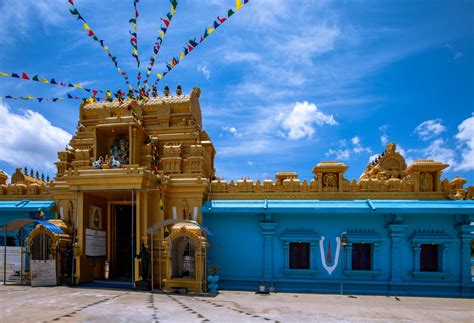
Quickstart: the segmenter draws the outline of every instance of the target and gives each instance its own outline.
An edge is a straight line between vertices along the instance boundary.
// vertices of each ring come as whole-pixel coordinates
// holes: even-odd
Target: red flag
[[[22,73],[22,79],[29,80],[30,80],[30,79],[26,73]]]
[[[93,92],[93,96],[95,97],[97,95],[98,91],[96,90],[91,91]]]
[[[92,36],[91,37],[95,35],[93,31],[91,30],[89,30],[88,35],[88,36]]]
[[[69,0],[69,3],[74,6],[75,6],[73,0]]]
[[[193,50],[193,47],[190,45],[188,45],[188,50],[191,51]]]
[[[161,18],[161,19],[164,23],[166,26],[167,27],[169,27],[170,23],[168,20]]]
[[[218,15],[217,18],[221,24],[227,20],[226,18],[220,18]]]
[[[331,248],[330,239],[329,241],[328,250],[327,259],[328,263],[332,263],[332,255]]]

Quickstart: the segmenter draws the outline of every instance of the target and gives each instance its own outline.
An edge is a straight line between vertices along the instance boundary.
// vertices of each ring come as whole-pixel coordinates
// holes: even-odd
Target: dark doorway
[[[132,223],[132,205],[116,205],[115,209],[115,263],[114,278],[123,278],[132,279],[132,267],[134,254],[132,256],[134,232],[134,222]]]

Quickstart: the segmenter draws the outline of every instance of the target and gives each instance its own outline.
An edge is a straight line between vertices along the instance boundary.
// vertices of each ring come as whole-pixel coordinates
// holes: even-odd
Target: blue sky
[[[395,141],[407,160],[432,158],[452,165],[444,174],[450,179],[457,175],[467,178],[470,185],[474,184],[474,1],[327,1],[251,0],[249,4],[208,38],[160,83],[162,88],[167,82],[173,90],[180,82],[185,92],[200,86],[204,126],[216,146],[216,175],[229,179],[239,179],[243,176],[259,179],[272,178],[277,171],[294,170],[303,178],[312,178],[311,169],[318,161],[339,159],[349,165],[346,178],[359,178],[370,158],[382,152],[387,142]],[[73,82],[80,82],[94,88],[107,89],[125,88],[123,81],[98,44],[86,37],[79,23],[69,14],[67,0],[0,0],[0,42],[0,72],[25,72]],[[30,166],[53,175],[57,150],[64,147],[77,125],[79,102],[43,103],[5,100],[0,105],[0,168],[11,174],[16,166]],[[75,0],[76,5],[98,36],[104,39],[130,77],[135,78],[136,69],[128,39],[129,19],[133,14],[132,1],[107,1]],[[176,55],[189,38],[201,35],[208,24],[234,6],[234,0],[215,0],[201,1],[181,0],[154,69],[156,73],[163,70],[162,62]],[[139,5],[140,16],[138,24],[140,56],[144,67],[152,52],[152,46],[161,18],[169,9],[168,1],[140,0]],[[0,95],[64,96],[65,89],[20,80],[0,78]],[[70,94],[81,95],[86,92],[76,90]]]

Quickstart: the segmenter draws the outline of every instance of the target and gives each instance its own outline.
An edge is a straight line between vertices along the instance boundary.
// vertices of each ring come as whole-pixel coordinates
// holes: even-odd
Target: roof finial
[[[167,84],[164,89],[164,96],[168,97],[169,95],[170,97],[170,92],[169,87]]]
[[[179,84],[177,87],[176,94],[177,96],[181,96],[182,94],[182,86]]]

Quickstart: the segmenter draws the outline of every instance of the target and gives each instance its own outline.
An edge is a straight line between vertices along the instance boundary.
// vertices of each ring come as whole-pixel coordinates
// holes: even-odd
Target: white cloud
[[[207,63],[202,63],[197,66],[197,71],[202,73],[208,81],[210,79],[211,73],[210,71]]]
[[[231,134],[236,137],[241,137],[242,135],[243,134],[236,129],[238,128],[232,127],[224,126],[226,127],[222,127],[222,130]]]
[[[53,126],[43,115],[27,109],[23,114],[17,114],[12,112],[7,105],[0,101],[0,137],[3,141],[0,145],[0,160],[13,166],[25,166],[37,168],[55,169],[54,163],[57,159],[57,152],[65,147],[71,139],[71,134],[60,128]]]
[[[414,130],[414,132],[418,135],[420,139],[425,140],[425,141],[433,138],[439,135],[446,130],[445,126],[442,124],[442,120],[440,119],[431,119],[433,120],[428,120],[423,122],[417,126]]]
[[[366,152],[368,153],[372,153],[372,150],[368,147],[364,147],[361,142],[360,136],[355,136],[351,138],[350,143],[352,144],[350,147],[345,139],[339,141],[339,147],[334,149],[330,149],[324,154],[328,157],[334,157],[335,159],[346,160],[350,160],[352,153],[359,154]]]
[[[465,119],[458,127],[458,132],[454,137],[461,142],[461,160],[455,169],[462,170],[474,170],[474,114],[469,118]]]
[[[259,54],[252,52],[247,52],[241,51],[243,52],[233,51],[229,51],[224,54],[224,59],[229,62],[253,62],[260,61],[261,57]]]
[[[18,35],[29,37],[28,31],[35,20],[39,20],[44,25],[60,25],[64,20],[66,15],[62,9],[67,7],[67,2],[60,0],[41,0],[29,1],[7,0],[3,0],[0,6],[0,11],[2,14],[2,18],[0,21],[0,40],[7,42],[15,41]]]
[[[349,160],[351,155],[351,154],[350,150],[346,149],[330,149],[324,154],[328,157],[334,157],[334,159],[339,160]]]
[[[445,141],[441,138],[439,138],[431,142],[429,146],[421,150],[424,158],[431,159],[435,161],[440,161],[447,164],[456,169],[457,165],[456,158],[456,154],[454,150],[445,146]]]
[[[382,145],[386,145],[388,142],[388,136],[386,134],[382,134],[384,135],[380,136],[380,138]]]
[[[288,139],[295,140],[305,138],[311,138],[314,134],[316,130],[316,126],[331,125],[336,125],[338,124],[332,115],[328,115],[318,110],[318,108],[315,104],[304,101],[305,102],[297,102],[294,106],[291,112],[288,113],[280,112],[276,119],[279,123],[281,128],[285,131],[284,134]]]
[[[353,145],[353,151],[358,154],[362,153],[363,152],[371,153],[373,151],[368,147],[364,147],[361,142],[360,137],[356,136],[354,136],[351,140],[351,141]]]
[[[247,164],[250,166],[254,166],[254,162],[250,161],[247,161]]]

